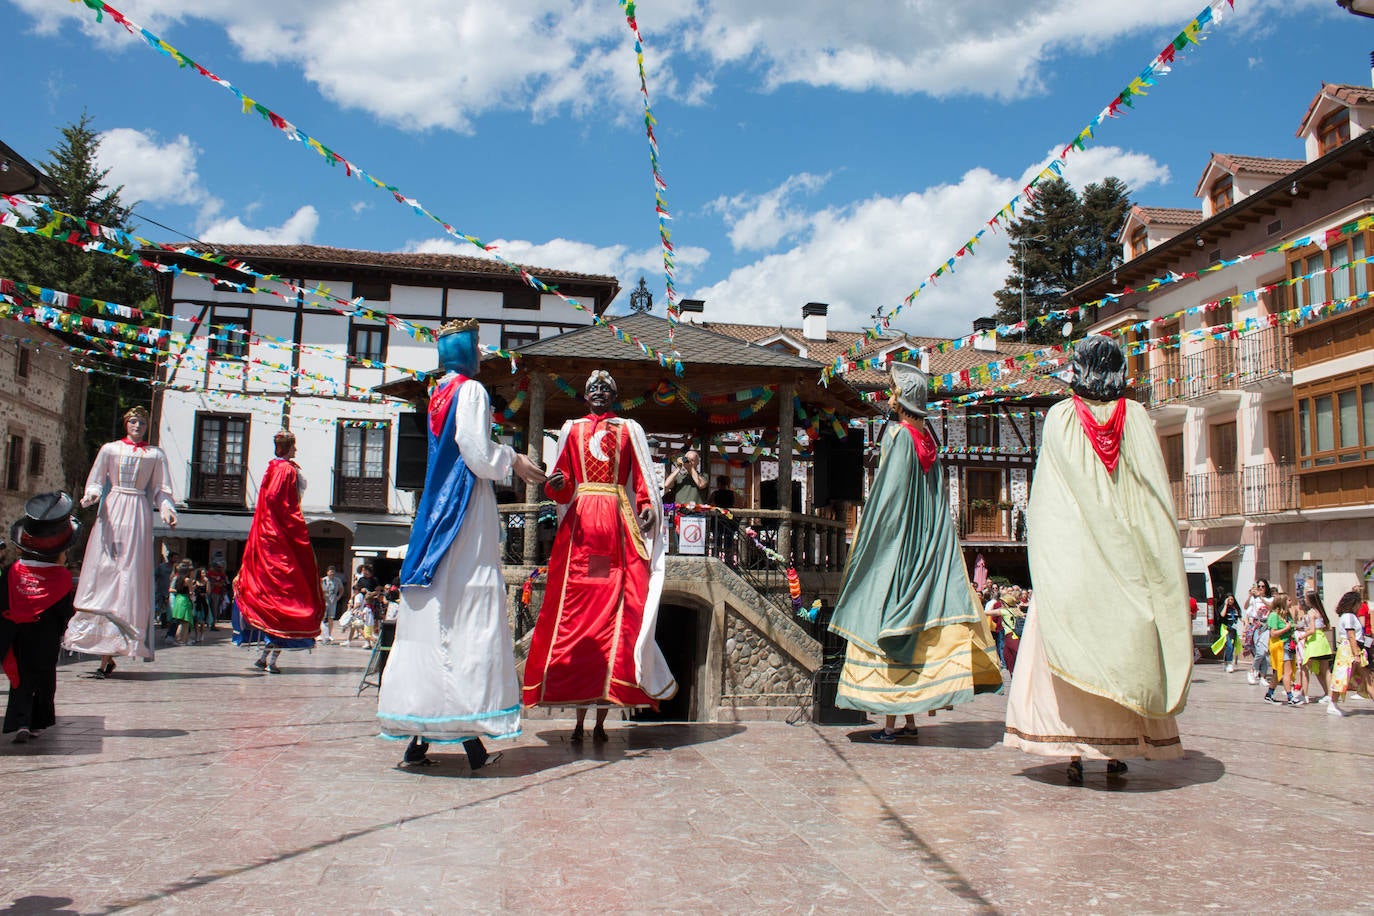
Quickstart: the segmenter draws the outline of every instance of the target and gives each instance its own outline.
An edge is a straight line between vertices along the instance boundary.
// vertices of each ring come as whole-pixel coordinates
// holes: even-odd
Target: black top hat
[[[71,515],[74,505],[72,497],[65,492],[55,491],[36,495],[25,502],[25,516],[12,525],[10,539],[22,553],[40,560],[54,560],[75,541],[80,531],[80,523]]]

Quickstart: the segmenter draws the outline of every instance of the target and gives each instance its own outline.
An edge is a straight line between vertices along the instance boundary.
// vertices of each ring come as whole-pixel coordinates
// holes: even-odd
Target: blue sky
[[[893,307],[981,226],[1203,7],[1204,0],[1155,0],[1149,4],[1072,0],[923,0],[870,4],[648,0],[637,5],[678,260],[678,293],[703,298],[713,320],[798,324],[805,301],[830,302],[832,327],[859,327],[876,307]],[[629,32],[615,0],[529,0],[482,4],[443,0],[200,0],[128,0],[115,6],[189,56],[460,229],[498,244],[507,256],[527,264],[618,275],[625,286],[645,275],[661,309],[663,281],[637,72]],[[0,73],[12,90],[2,139],[33,162],[46,158],[62,126],[88,111],[104,136],[103,162],[137,208],[141,235],[178,240],[151,220],[207,241],[323,244],[351,248],[477,253],[371,186],[352,180],[259,119],[240,114],[234,96],[67,0],[0,0],[0,22],[10,40]],[[1374,21],[1351,16],[1330,0],[1236,0],[1236,8],[1125,116],[1105,124],[1088,150],[1068,157],[1066,177],[1079,184],[1119,174],[1147,206],[1199,206],[1191,191],[1211,151],[1302,158],[1297,122],[1322,81],[1369,85]],[[896,326],[920,334],[963,335],[1003,281],[1007,250],[1000,234],[901,314]]]

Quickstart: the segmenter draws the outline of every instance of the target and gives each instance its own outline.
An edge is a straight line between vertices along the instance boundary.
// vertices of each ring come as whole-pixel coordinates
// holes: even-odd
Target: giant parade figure
[[[115,655],[153,660],[154,655],[152,625],[154,602],[154,559],[153,510],[158,509],[165,524],[175,528],[177,517],[166,453],[146,442],[149,414],[141,405],[124,413],[126,437],[102,446],[90,471],[80,504],[85,507],[102,502],[86,546],[74,602],[76,611],[61,642],[65,649],[101,657],[96,676],[105,677],[115,670]]]
[[[324,602],[317,566],[301,504],[307,481],[295,461],[296,438],[288,429],[281,429],[274,437],[274,456],[263,475],[239,572],[233,582],[235,607],[234,642],[240,645],[257,645],[262,651],[254,665],[271,673],[280,673],[276,661],[282,649],[309,649],[320,632],[324,613]]]
[[[498,514],[493,482],[514,472],[528,483],[543,483],[544,475],[537,465],[508,446],[491,440],[491,404],[485,388],[474,378],[479,366],[477,321],[452,321],[439,328],[437,342],[440,364],[446,373],[430,395],[428,414],[429,449],[426,478],[401,574],[401,595],[395,640],[380,688],[378,711],[382,737],[410,741],[401,763],[424,766],[430,743],[462,743],[473,771],[493,761],[480,738],[513,738],[520,734],[520,699],[501,563]]]
[[[1188,594],[1169,479],[1153,424],[1142,406],[1124,397],[1127,359],[1117,343],[1098,334],[1078,342],[1073,356],[1072,398],[1054,405],[1047,414],[1028,507],[1028,555],[1034,591],[1008,701],[1005,744],[1038,755],[1071,757],[1067,772],[1070,783],[1083,783],[1082,757],[1106,759],[1109,775],[1127,771],[1122,758],[1168,759],[1183,756],[1176,718],[1187,699],[1192,660]]]
[[[894,741],[896,715],[908,717],[900,736],[915,737],[914,715],[967,702],[977,694],[1001,692],[1002,680],[985,616],[970,584],[959,547],[938,448],[925,422],[928,376],[914,365],[893,363],[889,406],[898,422],[889,424],[881,439],[881,456],[847,563],[830,628],[849,642],[837,689],[836,706],[886,715],[886,727],[870,736],[877,741]]]
[[[653,707],[676,692],[677,685],[654,638],[663,577],[665,542],[662,507],[644,432],[637,422],[616,416],[610,407],[618,387],[608,372],[596,369],[583,388],[590,413],[566,423],[560,432],[557,458],[544,492],[563,507],[549,562],[546,593],[530,643],[524,674],[523,702],[528,706],[576,706],[578,716],[572,739],[582,740],[587,709],[598,707],[593,739],[605,741],[604,720],[611,707]]]

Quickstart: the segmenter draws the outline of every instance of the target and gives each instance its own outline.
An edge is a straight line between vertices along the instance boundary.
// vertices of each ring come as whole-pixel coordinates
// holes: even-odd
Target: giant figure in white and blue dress
[[[475,378],[479,365],[477,321],[449,321],[438,330],[437,345],[443,376],[431,393],[428,410],[429,455],[426,479],[401,574],[401,599],[395,639],[380,690],[378,715],[382,737],[410,741],[401,763],[424,766],[430,743],[461,743],[474,770],[490,762],[481,738],[512,738],[520,733],[520,695],[502,577],[498,514],[493,483],[513,471],[525,481],[540,484],[546,477],[533,461],[491,438],[491,407],[487,391]]]

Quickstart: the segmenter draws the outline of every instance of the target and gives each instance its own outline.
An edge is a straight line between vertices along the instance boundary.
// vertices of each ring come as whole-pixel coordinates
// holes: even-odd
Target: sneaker
[[[910,738],[918,737],[918,729],[914,726],[905,726],[894,732],[895,737]]]
[[[1228,664],[1226,667],[1226,673],[1233,673],[1235,669],[1234,664]]]
[[[1256,675],[1254,671],[1247,672],[1247,680],[1248,684],[1253,685],[1257,683],[1257,679]]]
[[[30,729],[23,727],[19,728],[13,741],[16,744],[26,744],[32,739],[33,735]]]
[[[1299,695],[1288,698],[1286,705],[1291,706],[1298,707],[1306,705],[1306,700]]]
[[[1329,695],[1324,696],[1318,701],[1320,705],[1330,705],[1331,699]]]
[[[280,668],[274,663],[268,665],[266,669],[268,673],[273,674],[278,674],[282,673]]]
[[[1335,703],[1330,703],[1327,708],[1327,714],[1338,717],[1343,717],[1346,715],[1345,711],[1340,708],[1339,704]]]
[[[1270,692],[1265,694],[1264,699],[1267,702],[1278,704],[1282,703],[1283,701],[1276,699],[1272,692]]]
[[[896,737],[895,733],[884,729],[870,734],[871,741],[888,743],[896,741]]]
[[[260,669],[267,669],[267,662],[265,657],[260,657],[253,662],[253,667]]]

